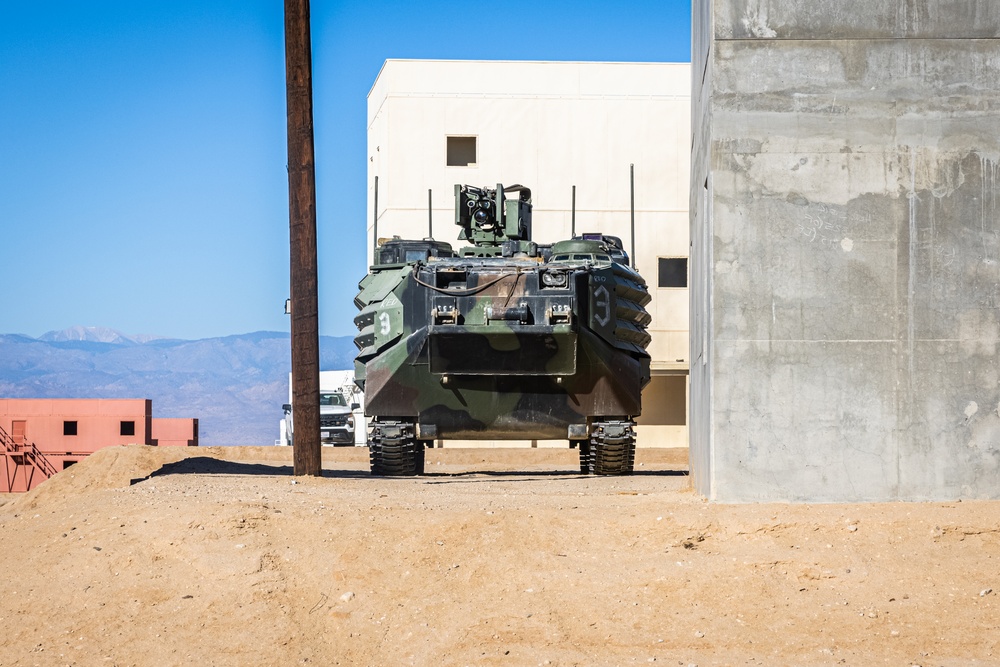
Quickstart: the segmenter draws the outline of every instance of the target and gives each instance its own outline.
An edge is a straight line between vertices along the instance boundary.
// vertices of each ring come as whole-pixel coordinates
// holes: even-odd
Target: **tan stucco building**
[[[368,232],[370,261],[376,237],[424,238],[430,233],[439,240],[455,241],[453,189],[456,183],[484,186],[522,184],[532,189],[534,240],[543,244],[571,237],[575,189],[575,232],[599,231],[621,237],[631,254],[632,188],[630,174],[634,174],[635,265],[650,285],[652,380],[643,393],[643,414],[639,421],[639,446],[687,446],[687,434],[689,186],[690,134],[690,64],[663,63],[530,62],[388,60],[368,96]]]

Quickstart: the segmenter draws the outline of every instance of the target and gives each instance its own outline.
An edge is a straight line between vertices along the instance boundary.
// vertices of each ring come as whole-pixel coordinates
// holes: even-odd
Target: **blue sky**
[[[279,0],[111,0],[36,2],[0,4],[0,333],[39,334],[75,325],[112,327],[128,333],[200,338],[263,330],[288,331],[283,308],[289,281],[283,30],[283,3]],[[594,1],[402,2],[312,0],[312,18],[321,334],[352,335],[356,284],[366,271],[366,95],[386,58],[689,62],[690,58],[690,2],[679,0]]]

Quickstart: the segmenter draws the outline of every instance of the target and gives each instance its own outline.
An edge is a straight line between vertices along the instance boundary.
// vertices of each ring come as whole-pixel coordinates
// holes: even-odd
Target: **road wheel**
[[[378,476],[413,476],[423,474],[424,460],[424,445],[414,439],[415,423],[410,420],[380,419],[376,418],[373,422],[369,441],[371,474]]]
[[[635,445],[635,423],[627,418],[611,418],[593,422],[590,443],[589,472],[598,475],[630,475],[634,469]]]

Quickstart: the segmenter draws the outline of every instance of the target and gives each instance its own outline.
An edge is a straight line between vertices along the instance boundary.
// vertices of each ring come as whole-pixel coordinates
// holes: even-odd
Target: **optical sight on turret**
[[[478,188],[465,185],[455,185],[455,202],[456,224],[462,228],[458,238],[472,243],[472,247],[464,247],[459,254],[464,257],[510,256],[528,251],[534,245],[529,242],[531,231],[531,190],[519,184],[505,188],[498,183],[496,189]],[[507,199],[506,193],[517,193],[517,199]]]

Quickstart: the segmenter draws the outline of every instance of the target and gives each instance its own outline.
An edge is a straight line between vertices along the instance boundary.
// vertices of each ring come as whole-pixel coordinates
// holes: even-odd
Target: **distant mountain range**
[[[64,330],[47,332],[38,338],[38,340],[49,342],[81,341],[120,344],[141,344],[156,340],[168,340],[164,337],[148,335],[128,335],[114,329],[103,327],[93,327],[75,326]]]
[[[278,423],[282,416],[281,406],[288,401],[288,374],[290,370],[290,338],[288,333],[260,332],[197,340],[182,340],[151,336],[131,336],[111,329],[96,327],[74,327],[35,338],[18,334],[0,334],[0,398],[147,398],[153,401],[153,417],[198,417],[202,446],[248,445],[270,445],[278,438]],[[351,370],[356,350],[351,337],[320,337],[320,365],[322,370]]]

